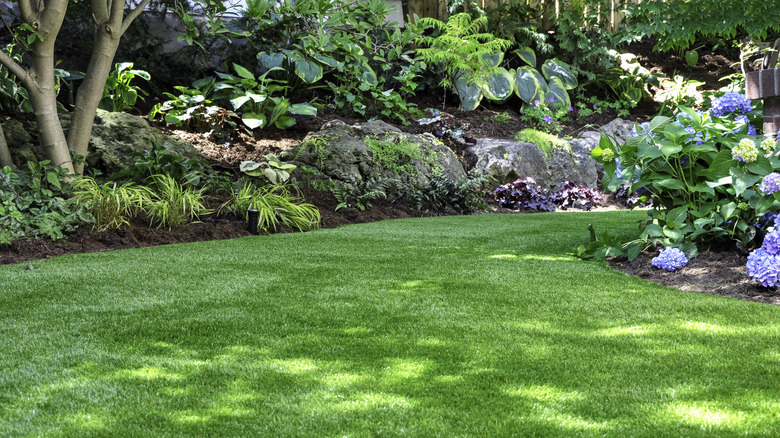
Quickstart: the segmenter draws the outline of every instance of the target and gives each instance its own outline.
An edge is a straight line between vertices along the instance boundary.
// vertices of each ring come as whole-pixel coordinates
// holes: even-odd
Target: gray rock
[[[136,160],[130,153],[148,150],[154,141],[171,146],[170,151],[178,154],[187,159],[203,159],[201,152],[189,143],[175,136],[168,136],[150,125],[144,118],[121,112],[109,112],[98,109],[89,146],[89,153],[86,160],[89,165],[103,169],[109,173],[123,169]]]
[[[304,165],[316,169],[329,178],[346,182],[359,182],[373,178],[381,177],[398,179],[406,183],[426,184],[433,173],[440,172],[455,180],[465,177],[465,172],[453,152],[430,134],[414,135],[404,133],[397,128],[381,121],[370,121],[363,124],[348,125],[342,121],[334,120],[323,125],[320,131],[308,134],[301,144],[283,151],[279,157],[284,161],[292,162],[300,167]],[[422,159],[412,160],[407,167],[410,171],[399,172],[379,165],[369,144],[372,140],[380,142],[404,143],[418,145]]]
[[[466,150],[476,158],[476,167],[481,168],[501,184],[528,177],[533,178],[540,186],[550,189],[560,182],[567,180],[586,187],[597,188],[603,172],[603,164],[593,159],[589,154],[599,143],[602,133],[598,131],[585,131],[579,137],[568,140],[568,150],[561,148],[554,149],[549,157],[545,157],[542,151],[531,143],[516,142],[511,140],[479,139],[476,145]],[[616,119],[601,128],[604,132],[615,137],[620,143],[631,137],[631,131],[636,123],[620,119]]]
[[[31,161],[38,161],[43,159],[44,155],[39,146],[32,136],[20,121],[15,119],[10,118],[1,122],[12,159],[15,164],[24,166],[24,163]]]

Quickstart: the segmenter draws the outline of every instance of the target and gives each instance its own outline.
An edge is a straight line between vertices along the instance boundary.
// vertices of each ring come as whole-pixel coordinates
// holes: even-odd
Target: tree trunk
[[[7,144],[2,125],[0,123],[0,167],[8,166],[14,169],[16,168],[12,160],[9,149]]]
[[[111,70],[113,60],[119,44],[119,30],[114,31],[107,25],[102,25],[96,34],[95,45],[83,83],[79,88],[76,99],[71,128],[68,134],[67,142],[69,147],[80,159],[75,166],[76,174],[83,174],[84,162],[88,153],[88,147],[96,112],[102,97],[106,80]]]
[[[41,145],[52,165],[59,166],[66,170],[69,174],[73,174],[74,170],[65,135],[61,126],[57,109],[54,72],[54,42],[59,31],[66,11],[67,1],[47,1],[46,8],[39,12],[40,22],[39,32],[43,39],[35,42],[31,47],[32,59],[32,65],[28,72],[29,81],[26,85],[32,106],[35,112],[40,134]]]

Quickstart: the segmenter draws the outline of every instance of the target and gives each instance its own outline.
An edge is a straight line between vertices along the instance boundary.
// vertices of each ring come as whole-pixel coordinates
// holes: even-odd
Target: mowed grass
[[[618,273],[605,264],[581,261],[572,255],[573,248],[588,241],[587,224],[628,237],[642,212],[470,216],[398,220],[298,234],[286,234],[63,257],[34,262],[34,271],[18,265],[0,267],[0,436],[648,436],[779,436],[780,430],[780,307],[680,292]]]

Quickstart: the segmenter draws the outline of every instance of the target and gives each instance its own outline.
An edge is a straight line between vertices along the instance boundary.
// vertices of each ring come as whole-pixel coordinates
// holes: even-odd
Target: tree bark
[[[31,45],[32,65],[27,73],[29,82],[26,86],[36,117],[40,134],[41,145],[51,163],[64,169],[71,175],[74,171],[73,165],[57,110],[54,71],[54,43],[63,21],[66,11],[68,0],[48,0],[43,7],[43,2],[39,3],[39,9],[25,19],[41,36],[43,40],[37,40]]]
[[[13,163],[7,143],[5,137],[3,128],[0,123],[0,167],[8,166],[14,169],[16,168]]]

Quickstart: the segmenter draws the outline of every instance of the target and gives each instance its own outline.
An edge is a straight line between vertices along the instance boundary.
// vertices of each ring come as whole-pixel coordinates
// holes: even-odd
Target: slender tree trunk
[[[42,39],[35,42],[31,47],[32,59],[32,65],[28,72],[29,81],[26,85],[31,102],[36,115],[42,148],[53,165],[61,167],[71,174],[75,172],[67,145],[67,141],[61,126],[57,109],[54,72],[54,44],[66,12],[67,0],[47,1],[45,7],[40,9],[33,19],[33,28],[37,27]]]
[[[16,168],[13,163],[7,143],[5,137],[3,128],[0,123],[0,167],[8,166],[14,169]]]
[[[84,160],[87,156],[89,142],[96,112],[103,94],[106,79],[110,72],[112,64],[119,42],[118,31],[114,32],[107,25],[102,27],[97,32],[93,51],[84,81],[79,88],[76,99],[71,128],[68,133],[67,142],[71,151],[81,158],[74,167],[77,174],[83,174]]]

